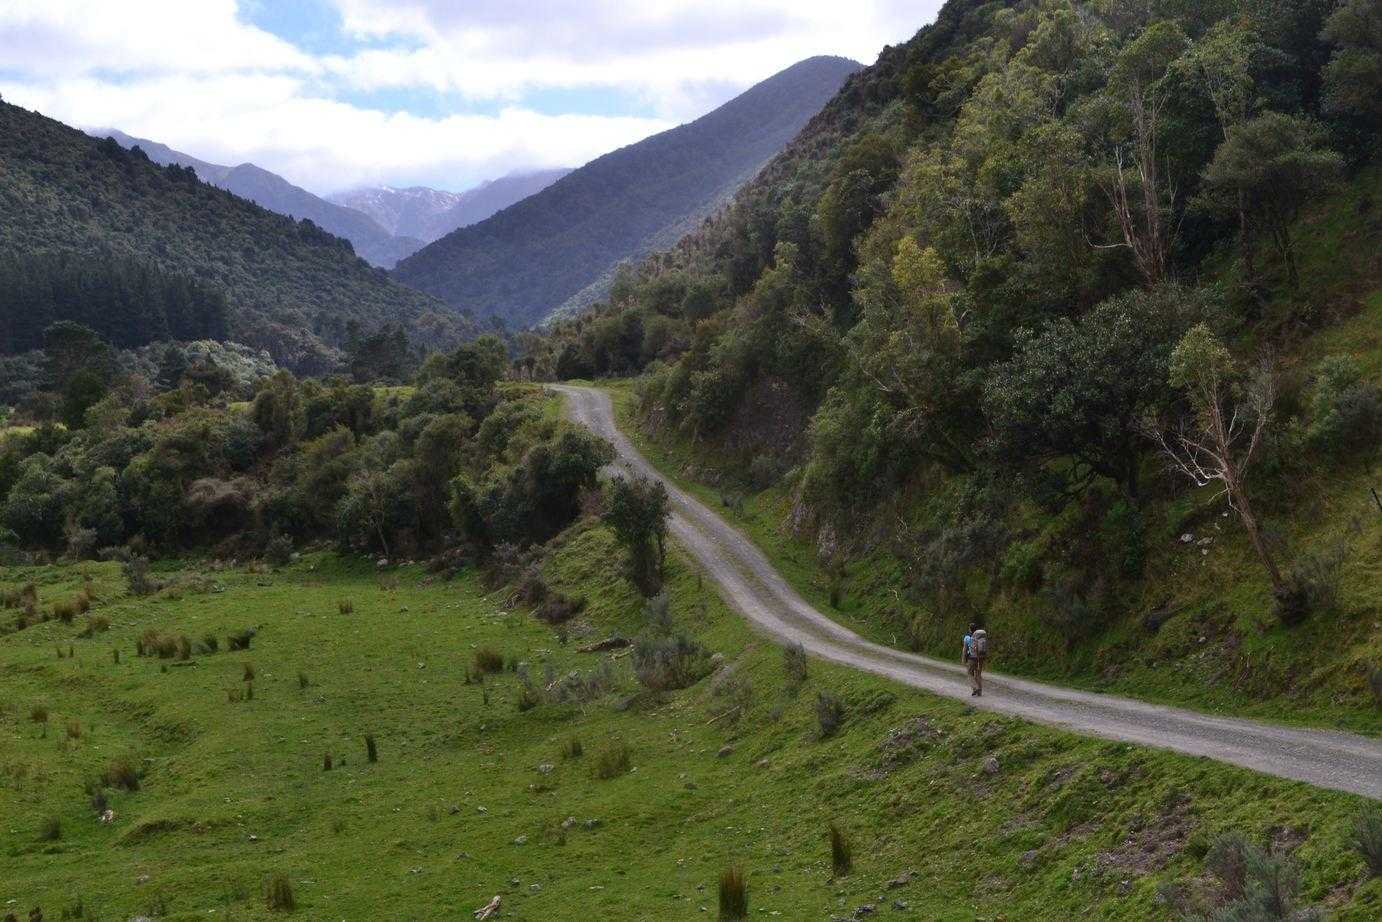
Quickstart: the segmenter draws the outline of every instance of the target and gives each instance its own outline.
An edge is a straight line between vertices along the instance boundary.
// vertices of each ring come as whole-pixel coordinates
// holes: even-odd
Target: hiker
[[[970,680],[972,697],[982,696],[982,675],[988,653],[988,644],[987,633],[975,623],[970,623],[968,630],[963,639],[962,662],[966,667]]]

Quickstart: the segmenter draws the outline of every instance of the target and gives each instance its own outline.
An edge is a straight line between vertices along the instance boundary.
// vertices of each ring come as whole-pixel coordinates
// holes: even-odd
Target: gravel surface
[[[813,655],[875,673],[936,694],[964,700],[975,706],[1088,735],[1158,747],[1246,767],[1267,774],[1382,800],[1382,741],[1341,732],[1277,726],[1249,720],[1221,717],[1109,695],[1074,690],[986,671],[982,698],[971,698],[968,680],[961,665],[899,651],[870,642],[841,626],[806,602],[747,538],[704,505],[661,476],[616,427],[610,396],[598,390],[557,384],[554,388],[565,396],[567,415],[609,441],[618,453],[617,467],[664,481],[674,510],[669,525],[671,533],[716,582],[722,596],[756,627],[780,642],[798,642]]]

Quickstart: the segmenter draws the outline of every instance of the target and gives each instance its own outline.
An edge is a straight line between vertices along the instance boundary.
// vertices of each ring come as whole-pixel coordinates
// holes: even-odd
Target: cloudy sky
[[[256,162],[319,194],[361,184],[426,185],[456,190],[515,169],[573,165],[698,116],[768,75],[812,54],[840,54],[871,64],[883,46],[903,41],[936,15],[938,0],[319,0],[0,0],[0,96],[82,128],[115,127],[216,163]]]

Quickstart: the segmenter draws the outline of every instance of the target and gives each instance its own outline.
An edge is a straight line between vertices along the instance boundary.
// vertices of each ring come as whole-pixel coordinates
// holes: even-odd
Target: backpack
[[[971,656],[977,660],[985,660],[988,654],[988,639],[986,631],[982,629],[978,629],[972,634],[971,647]]]

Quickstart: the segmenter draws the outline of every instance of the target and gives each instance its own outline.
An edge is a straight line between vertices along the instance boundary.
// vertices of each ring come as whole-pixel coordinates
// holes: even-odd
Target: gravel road
[[[836,623],[806,602],[747,538],[706,506],[663,478],[616,427],[610,395],[596,389],[559,385],[553,387],[565,396],[567,415],[609,441],[618,453],[617,467],[664,481],[671,500],[670,532],[716,582],[723,597],[756,627],[780,642],[799,642],[813,655],[875,673],[936,694],[961,699],[978,707],[1093,736],[1163,748],[1241,766],[1270,775],[1382,800],[1382,741],[1335,731],[1276,726],[1249,720],[1221,717],[1104,694],[1081,691],[986,672],[984,697],[971,699],[966,675],[960,665],[911,654],[869,642]]]

